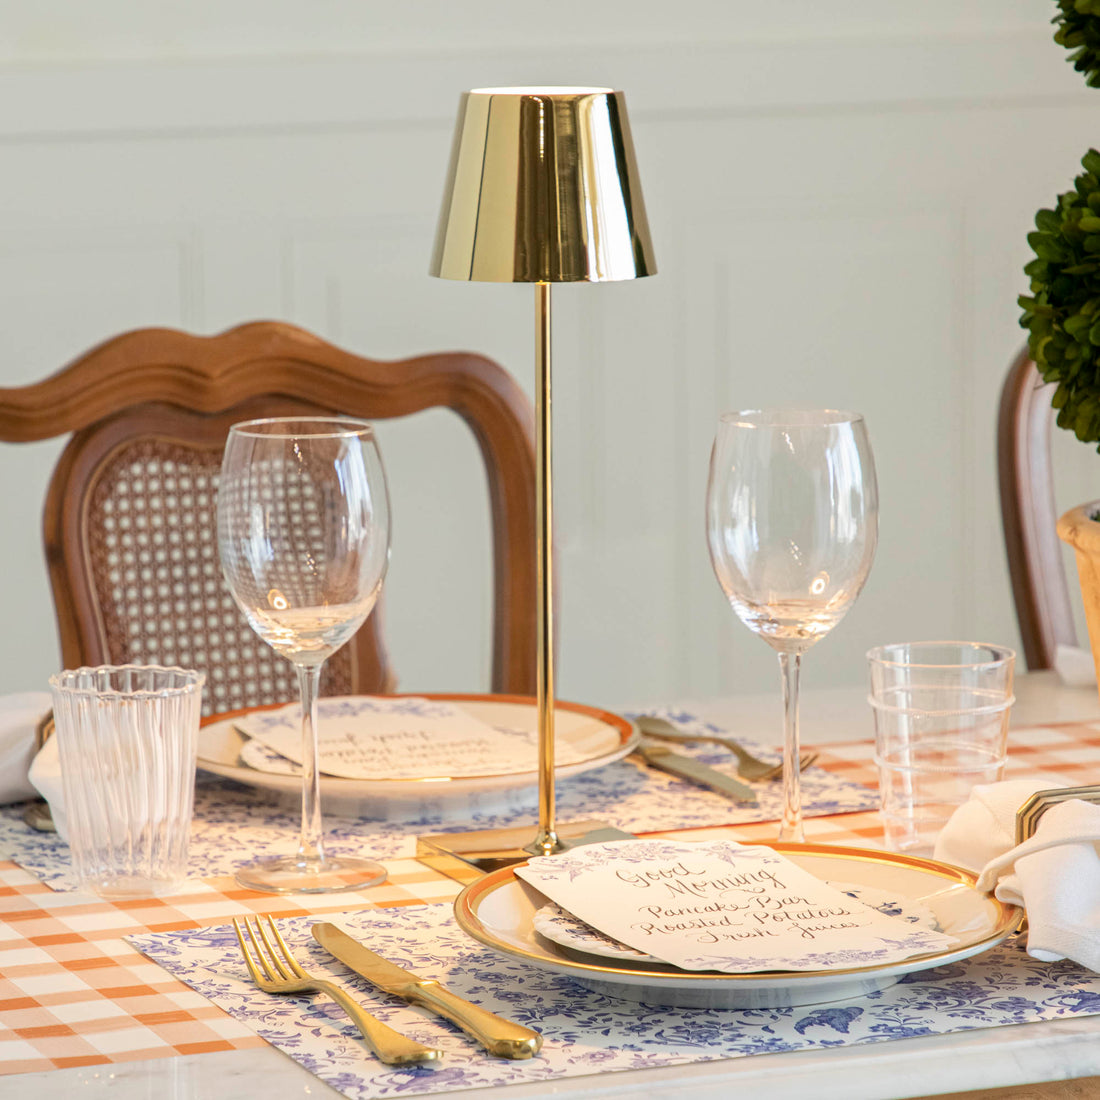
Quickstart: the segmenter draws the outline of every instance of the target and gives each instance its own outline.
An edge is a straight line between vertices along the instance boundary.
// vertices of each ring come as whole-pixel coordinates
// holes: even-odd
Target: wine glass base
[[[375,862],[355,857],[327,857],[323,859],[303,860],[294,855],[262,860],[245,865],[236,872],[235,878],[240,885],[248,889],[274,893],[326,893],[356,890],[377,885],[385,881],[387,874],[385,868]]]
[[[805,844],[806,840],[804,828],[800,822],[796,825],[790,825],[784,824],[780,826],[777,838],[778,842]]]

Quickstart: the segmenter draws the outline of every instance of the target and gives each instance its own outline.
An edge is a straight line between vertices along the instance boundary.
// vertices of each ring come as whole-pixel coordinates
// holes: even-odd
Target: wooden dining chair
[[[534,444],[531,405],[513,378],[495,361],[458,351],[385,362],[355,355],[291,325],[263,320],[207,337],[164,328],[139,329],[110,339],[37,384],[0,390],[0,441],[25,442],[72,433],[49,482],[44,518],[45,550],[65,667],[127,662],[180,664],[207,672],[204,708],[208,714],[298,698],[294,670],[251,631],[222,579],[216,537],[216,489],[224,442],[232,423],[261,416],[346,414],[374,420],[408,416],[437,406],[452,409],[472,431],[484,462],[492,521],[493,591],[491,690],[498,693],[534,694],[536,673]],[[397,683],[382,638],[378,607],[353,639],[326,663],[323,694],[388,692]]]
[[[1056,534],[1057,511],[1051,462],[1051,431],[1055,416],[1050,405],[1055,384],[1044,384],[1025,347],[1014,360],[1003,385],[998,417],[997,436],[998,470],[1003,530],[1015,606],[1026,663],[1030,670],[1051,669],[1058,644],[1076,646],[1077,637],[1063,560],[1062,545]]]

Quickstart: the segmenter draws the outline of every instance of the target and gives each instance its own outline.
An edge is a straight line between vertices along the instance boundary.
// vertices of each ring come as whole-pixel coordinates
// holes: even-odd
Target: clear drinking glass
[[[784,805],[779,840],[801,842],[804,838],[800,805],[798,703],[801,654],[838,624],[860,592],[871,568],[877,539],[877,488],[873,458],[864,422],[859,414],[829,410],[757,410],[726,413],[720,418],[711,456],[707,495],[707,535],[711,559],[719,583],[741,621],[777,650],[782,674],[785,730],[783,756]]]
[[[75,873],[80,885],[110,899],[158,896],[174,891],[186,877],[191,823],[203,674],[174,667],[125,665],[67,670],[50,678],[64,801],[64,822]]]
[[[317,699],[322,663],[356,633],[378,600],[389,559],[390,517],[385,475],[372,427],[364,421],[341,417],[269,418],[233,425],[226,444],[218,492],[218,533],[221,562],[230,591],[256,633],[297,668],[301,698],[303,775],[301,831],[297,853],[250,863],[238,871],[237,880],[246,887],[274,892],[324,892],[362,888],[385,880],[385,869],[369,859],[326,853],[321,818],[317,742]]]
[[[937,837],[956,809],[969,799],[973,787],[1001,780],[1006,762],[1009,716],[1012,703],[1015,653],[1006,647],[973,642],[935,641],[886,645],[869,650],[870,700],[874,715],[882,817],[887,848],[931,856]]]

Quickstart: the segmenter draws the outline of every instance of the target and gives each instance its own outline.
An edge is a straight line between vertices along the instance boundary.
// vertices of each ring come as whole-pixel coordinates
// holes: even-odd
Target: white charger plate
[[[537,787],[537,766],[530,769],[460,777],[353,779],[321,775],[321,792],[327,803],[368,804],[375,813],[406,813],[413,809],[464,800],[471,807],[485,809],[512,794]],[[604,766],[630,753],[640,736],[631,720],[594,707],[557,700],[554,709],[555,740],[569,743],[581,758],[555,768],[557,777],[566,777]],[[235,725],[244,715],[256,712],[249,709],[206,718],[199,733],[198,766],[205,771],[258,788],[293,795],[302,791],[299,775],[261,771],[246,765],[240,755],[248,739]],[[418,693],[418,697],[453,703],[488,725],[531,731],[537,730],[537,708],[531,697],[482,694]],[[338,700],[345,697],[324,697],[318,701],[322,720],[327,698]],[[276,709],[284,704],[255,710]]]
[[[1023,912],[975,889],[976,876],[951,865],[901,854],[851,848],[777,843],[770,845],[816,877],[885,891],[931,910],[941,931],[957,939],[952,947],[889,964],[811,972],[778,971],[738,975],[690,972],[665,964],[619,959],[614,962],[562,946],[536,933],[534,914],[547,903],[545,896],[516,877],[511,866],[491,873],[467,886],[455,901],[456,921],[470,936],[493,949],[571,978],[596,991],[612,997],[653,1004],[683,1007],[738,1008],[782,1007],[823,1003],[866,995],[894,984],[904,975],[971,957],[1004,941],[1019,928]]]

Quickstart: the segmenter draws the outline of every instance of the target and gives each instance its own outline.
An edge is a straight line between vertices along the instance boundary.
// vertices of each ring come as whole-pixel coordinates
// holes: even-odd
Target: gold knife
[[[695,758],[675,753],[664,745],[643,740],[630,754],[638,756],[651,766],[686,779],[696,784],[713,790],[737,801],[754,805],[758,804],[757,794],[747,785]]]
[[[537,1032],[506,1020],[453,994],[434,979],[424,979],[384,959],[332,924],[321,922],[312,925],[314,939],[331,954],[377,987],[436,1013],[456,1023],[495,1056],[516,1059],[530,1058],[541,1049],[542,1036]]]

